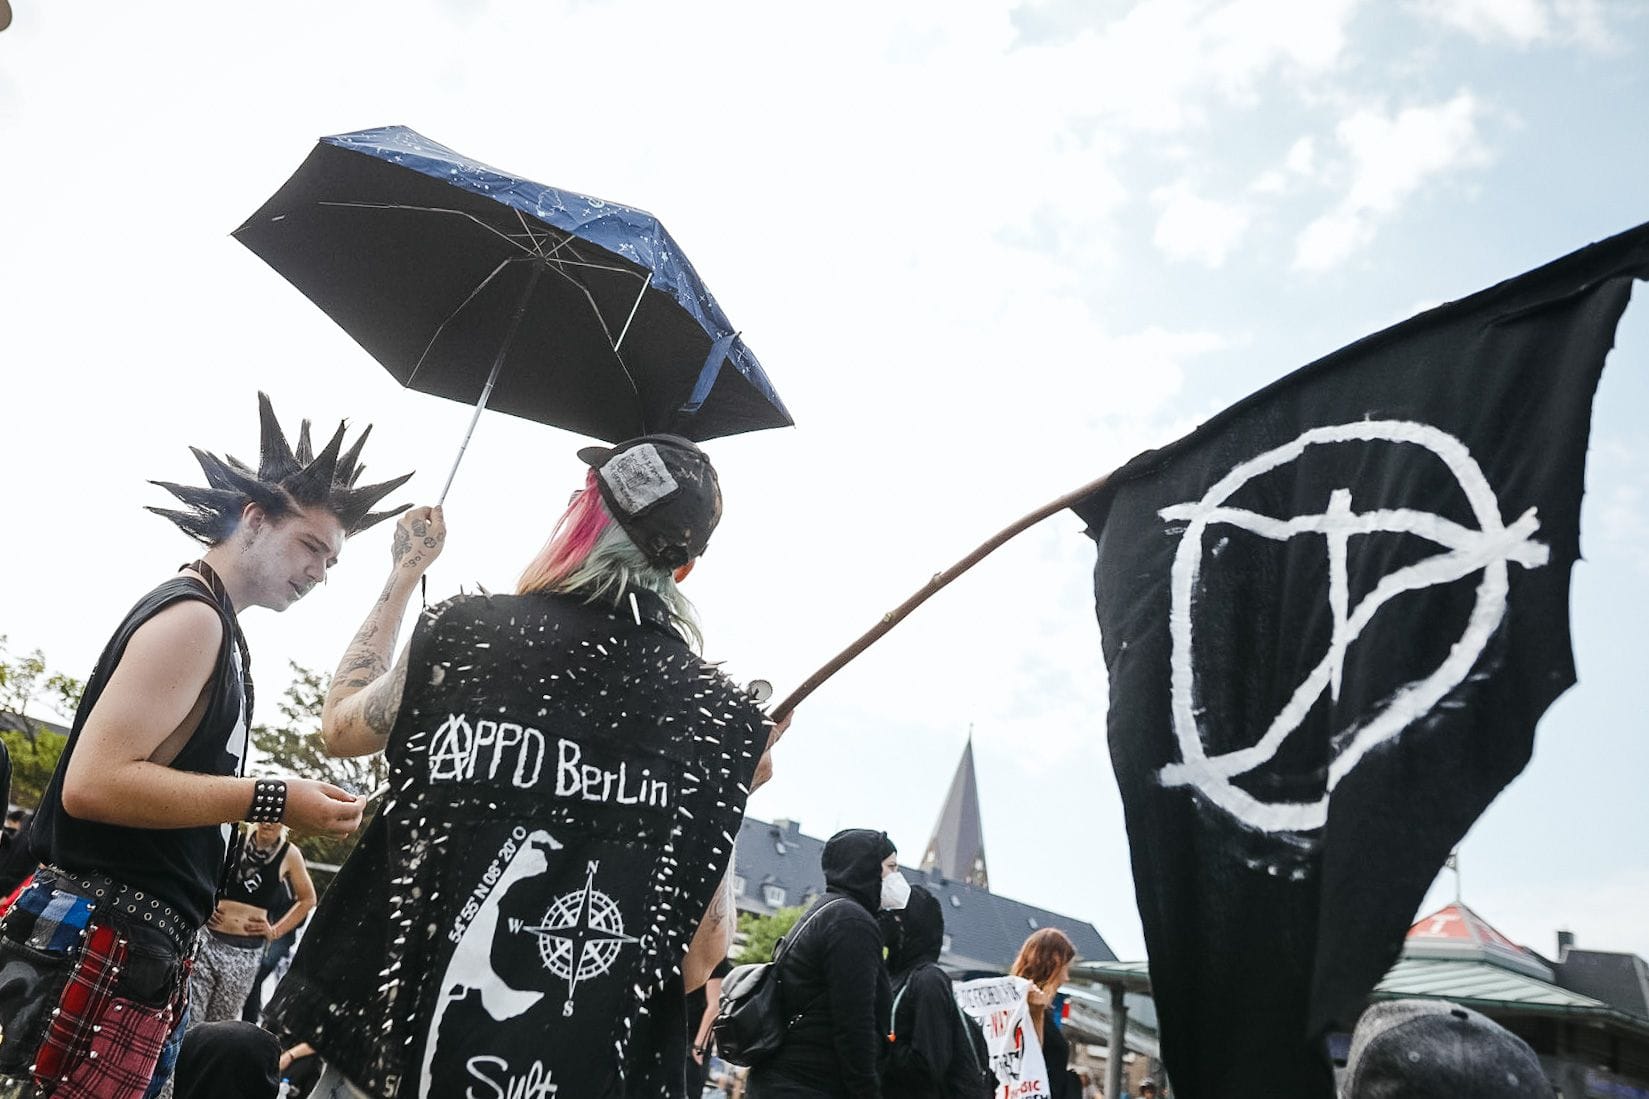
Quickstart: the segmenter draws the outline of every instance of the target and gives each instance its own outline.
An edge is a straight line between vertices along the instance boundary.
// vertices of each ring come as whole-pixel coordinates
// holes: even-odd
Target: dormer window
[[[770,883],[762,885],[763,901],[770,907],[779,908],[784,906],[786,899],[786,891],[782,886]]]

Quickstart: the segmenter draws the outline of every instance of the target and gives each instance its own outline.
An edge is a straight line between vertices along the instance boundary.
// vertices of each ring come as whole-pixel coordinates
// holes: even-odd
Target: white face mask
[[[911,888],[900,872],[896,871],[882,880],[881,887],[880,905],[883,910],[895,911],[904,909],[910,897]]]

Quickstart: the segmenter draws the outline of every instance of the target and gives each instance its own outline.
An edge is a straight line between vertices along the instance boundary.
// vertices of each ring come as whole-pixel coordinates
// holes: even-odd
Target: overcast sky
[[[169,499],[145,479],[198,480],[187,444],[249,456],[256,447],[255,391],[267,389],[285,420],[375,422],[367,479],[418,468],[404,498],[426,503],[438,492],[468,412],[400,387],[336,325],[227,234],[284,181],[321,135],[396,123],[524,177],[649,209],[670,229],[776,383],[799,426],[712,443],[728,502],[725,521],[688,587],[706,622],[707,656],[787,690],[937,571],[1022,513],[1185,431],[1247,392],[1366,333],[1649,219],[1649,18],[1638,4],[1556,0],[901,3],[444,2],[99,4],[14,0],[15,24],[0,37],[0,367],[7,523],[0,622],[14,653],[42,647],[54,668],[85,675],[124,608],[192,553],[184,537],[140,507]],[[919,858],[971,725],[993,886],[1000,892],[1092,921],[1123,958],[1142,955],[1120,806],[1104,741],[1105,680],[1091,601],[1092,545],[1064,514],[1013,543],[915,616],[803,706],[752,815],[794,818],[819,837],[849,825],[887,828],[909,862]],[[1509,935],[1549,954],[1558,925],[1589,947],[1649,953],[1649,737],[1639,699],[1648,608],[1649,305],[1628,312],[1597,401],[1572,617],[1581,682],[1542,721],[1533,761],[1463,844],[1465,899]],[[432,599],[476,582],[508,590],[580,477],[574,435],[492,414],[484,418],[449,501],[450,544],[429,582]],[[247,613],[262,720],[272,719],[288,660],[330,669],[383,580],[388,527],[354,539],[330,584],[285,614]],[[1434,888],[1428,907],[1453,898],[1452,878]]]

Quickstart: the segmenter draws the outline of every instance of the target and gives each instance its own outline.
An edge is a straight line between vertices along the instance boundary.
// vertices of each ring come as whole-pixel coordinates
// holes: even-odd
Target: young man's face
[[[242,529],[238,534],[242,547],[242,573],[252,590],[251,603],[282,612],[323,581],[329,568],[336,564],[346,536],[341,523],[331,512],[321,508],[299,509],[275,521],[260,509],[251,505],[243,517]]]

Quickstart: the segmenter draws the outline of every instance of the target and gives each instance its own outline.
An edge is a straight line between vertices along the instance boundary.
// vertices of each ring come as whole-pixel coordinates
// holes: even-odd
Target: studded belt
[[[64,887],[91,900],[94,912],[116,916],[134,925],[152,928],[166,936],[183,956],[192,954],[198,926],[187,920],[173,907],[149,891],[141,890],[100,873],[72,871],[45,864],[36,875],[36,882]]]

